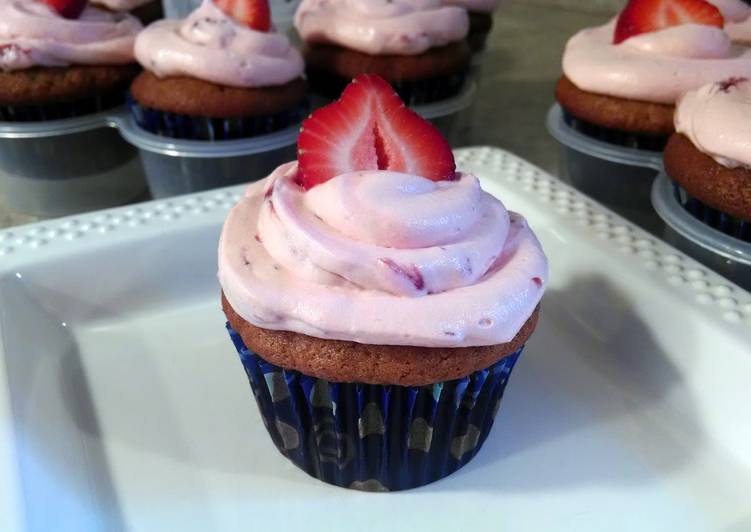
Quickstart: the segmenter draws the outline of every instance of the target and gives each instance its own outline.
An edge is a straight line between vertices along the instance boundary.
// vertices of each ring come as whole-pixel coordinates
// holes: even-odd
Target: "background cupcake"
[[[548,277],[547,261],[534,234],[520,215],[508,212],[500,202],[482,190],[476,176],[455,171],[452,151],[436,128],[405,106],[386,82],[372,74],[357,77],[338,102],[318,110],[304,122],[298,142],[298,161],[283,165],[264,181],[253,184],[225,221],[219,248],[219,276],[230,333],[242,360],[269,433],[282,454],[311,475],[338,486],[375,491],[407,489],[435,481],[463,466],[476,454],[489,432],[510,373],[537,321],[538,307]]]
[[[286,37],[271,31],[270,12],[266,0],[206,0],[186,20],[165,20],[154,23],[139,34],[135,47],[136,57],[145,69],[131,85],[132,109],[137,123],[148,131],[170,137],[205,140],[219,140],[248,137],[274,132],[298,123],[308,112],[302,58]]]
[[[469,30],[467,39],[473,52],[479,52],[485,49],[487,38],[493,26],[493,14],[501,0],[444,0],[444,4],[461,6],[467,9],[469,18]]]
[[[665,169],[676,185],[677,198],[687,211],[711,227],[744,241],[751,242],[751,150],[749,142],[751,138],[751,82],[747,79],[735,78],[705,86],[684,96],[678,104],[675,117],[676,133],[671,137],[664,154]]]
[[[114,13],[87,5],[83,0],[0,0],[0,120],[13,121],[28,121],[66,118],[99,111],[123,103],[126,86],[140,69],[133,58],[133,45],[136,35],[142,26],[137,19],[127,14]]]
[[[313,90],[328,98],[336,98],[352,78],[363,72],[375,73],[389,82],[408,105],[422,104],[448,98],[459,93],[464,85],[471,60],[471,53],[465,40],[469,25],[466,9],[455,6],[443,6],[441,0],[424,0],[420,2],[405,0],[303,0],[295,15],[294,25],[305,44],[304,53],[309,81]]]
[[[161,0],[91,0],[92,4],[102,7],[115,12],[129,12],[140,20],[145,24],[161,19],[164,15]]]
[[[596,138],[637,148],[662,149],[673,129],[674,102],[683,94],[704,84],[734,76],[751,76],[751,52],[748,48],[731,45],[730,37],[723,29],[724,20],[719,10],[704,0],[665,0],[658,2],[647,0],[631,0],[618,17],[604,26],[583,30],[570,39],[563,54],[563,76],[556,86],[556,98],[564,109],[567,122],[573,127]],[[674,17],[661,16],[666,10],[676,13]]]

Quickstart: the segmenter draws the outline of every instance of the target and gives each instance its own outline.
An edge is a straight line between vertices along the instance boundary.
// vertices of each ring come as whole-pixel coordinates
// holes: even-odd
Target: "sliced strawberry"
[[[69,19],[76,19],[81,15],[87,4],[87,0],[40,0],[54,9],[62,16]]]
[[[455,175],[455,162],[449,144],[436,127],[405,106],[397,94],[387,82],[373,74],[360,74],[347,86],[339,100],[314,112],[303,124],[298,140],[298,157],[301,183],[307,189],[341,174],[361,170],[390,170],[418,175],[435,181],[453,179]]]
[[[630,0],[618,18],[614,34],[613,44],[618,44],[632,36],[667,28],[691,23],[722,28],[724,24],[724,19],[718,8],[705,0]]]
[[[271,25],[271,15],[268,0],[213,0],[216,6],[239,23],[243,24],[255,30],[263,32],[269,32]]]

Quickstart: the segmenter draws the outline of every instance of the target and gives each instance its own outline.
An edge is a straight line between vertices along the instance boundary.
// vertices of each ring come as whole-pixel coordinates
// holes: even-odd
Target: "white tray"
[[[215,273],[215,251],[221,222],[242,189],[227,189],[0,232],[0,374],[0,441],[0,530],[150,531],[223,530],[438,530],[675,531],[751,529],[751,422],[748,416],[751,368],[751,296],[513,155],[491,148],[458,150],[459,167],[480,174],[487,189],[529,218],[550,257],[552,276],[539,327],[515,371],[492,434],[475,460],[451,477],[416,491],[381,496],[334,488],[307,477],[278,454],[261,423],[245,375],[224,328]]]

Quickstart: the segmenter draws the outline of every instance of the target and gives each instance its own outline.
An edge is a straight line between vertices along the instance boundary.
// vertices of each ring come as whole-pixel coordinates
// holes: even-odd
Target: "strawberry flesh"
[[[421,176],[435,181],[455,179],[455,161],[449,144],[436,127],[406,106],[387,82],[374,74],[361,74],[347,86],[339,100],[316,111],[303,123],[298,141],[298,158],[301,183],[307,190],[343,173],[370,170],[389,170]]]
[[[271,14],[268,0],[213,0],[214,4],[226,14],[231,17],[237,22],[257,31],[264,32],[268,32],[271,27]]]
[[[50,6],[59,14],[63,17],[69,19],[76,19],[81,15],[87,4],[87,0],[40,0],[44,3]]]
[[[657,31],[666,28],[688,24],[695,24],[711,26],[722,28],[724,24],[723,16],[717,7],[704,0],[630,0],[624,9],[618,17],[614,34],[613,43],[618,44],[629,38],[640,34]]]

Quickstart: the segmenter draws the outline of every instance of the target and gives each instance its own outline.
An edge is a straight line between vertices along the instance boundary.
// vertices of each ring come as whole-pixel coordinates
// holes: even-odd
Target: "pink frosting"
[[[742,167],[751,168],[751,81],[734,79],[703,86],[695,91],[688,92],[677,104],[675,116],[676,132],[686,135],[700,151],[712,157],[720,164],[729,168]]]
[[[86,7],[78,19],[65,19],[49,6],[41,2],[26,0],[0,0],[0,69],[7,71],[23,70],[37,66],[67,66],[72,64],[91,65],[114,65],[134,62],[133,47],[135,37],[142,27],[137,19],[126,14],[116,14],[93,7]]]
[[[466,10],[456,6],[442,6],[442,0],[302,0],[295,15],[294,24],[303,40],[310,42],[332,43],[373,55],[386,54],[411,55],[423,53],[430,48],[441,46],[464,39],[468,32],[469,24]]]
[[[726,24],[731,23],[735,23],[745,21],[751,14],[751,7],[742,0],[707,0],[718,8],[722,14]]]
[[[496,10],[501,0],[444,0],[444,4],[449,5],[454,5],[463,7],[471,12],[484,13],[491,13]]]
[[[285,36],[272,32],[260,32],[238,23],[219,9],[211,0],[204,0],[201,6],[193,12],[184,20],[164,20],[153,23],[140,33],[135,44],[135,55],[142,66],[160,77],[187,76],[223,85],[239,87],[257,87],[281,85],[301,76],[304,69],[303,58]]]
[[[673,27],[632,37],[617,45],[612,44],[615,20],[606,25],[581,31],[569,40],[563,55],[563,70],[567,77],[582,90],[618,97],[660,103],[673,103],[684,93],[708,83],[730,77],[751,77],[751,49],[741,46],[731,45],[729,36],[720,28],[691,24]]]
[[[153,1],[155,0],[91,0],[92,4],[101,6],[113,11],[130,11]]]
[[[219,279],[228,301],[243,318],[261,328],[292,331],[317,337],[373,344],[462,347],[499,344],[512,340],[538,305],[548,278],[547,260],[536,238],[521,215],[507,212],[502,203],[483,191],[474,175],[460,174],[457,181],[436,183],[417,176],[387,171],[372,171],[343,174],[306,192],[296,184],[297,162],[281,166],[262,182],[252,184],[225,222],[219,246]]]

